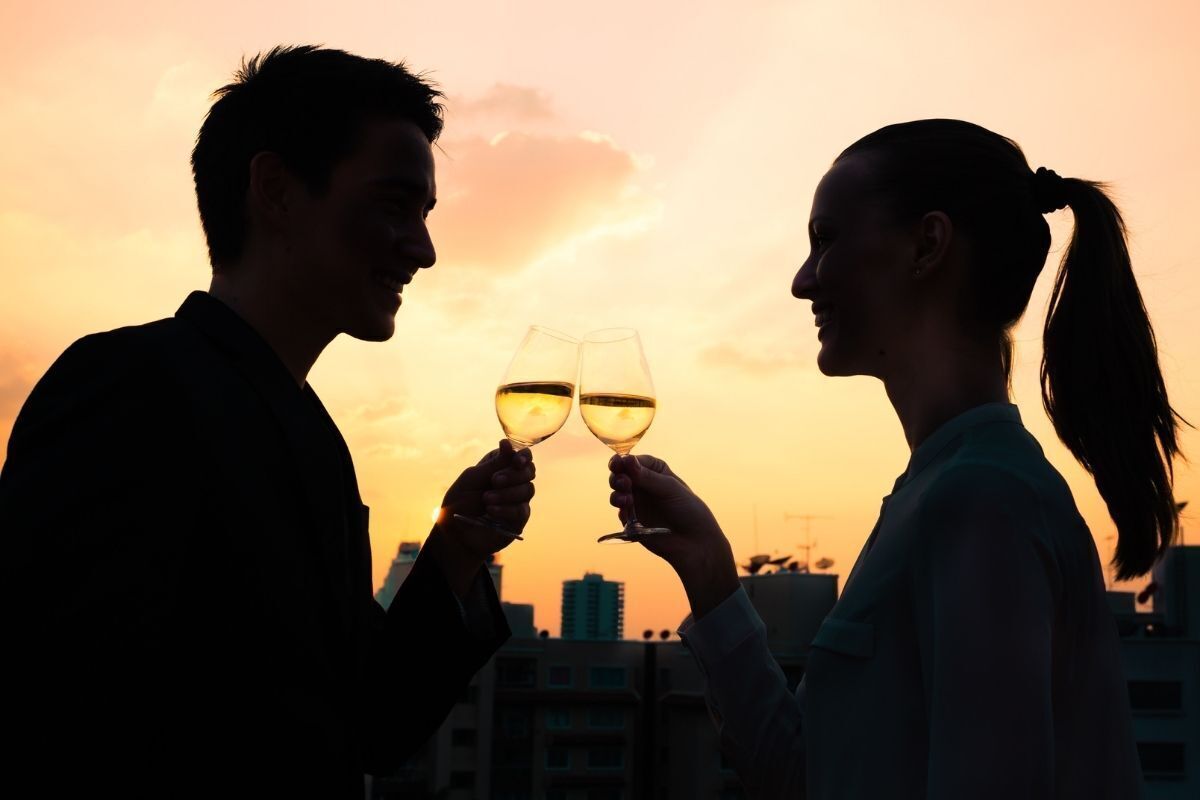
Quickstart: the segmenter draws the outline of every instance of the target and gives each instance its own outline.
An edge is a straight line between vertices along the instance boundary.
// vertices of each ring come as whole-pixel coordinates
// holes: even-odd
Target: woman
[[[1118,642],[1094,542],[1065,485],[1007,400],[1013,351],[1009,333],[1024,311],[1052,240],[1043,215],[1070,206],[1075,232],[1056,279],[1044,332],[1043,401],[1061,439],[1093,476],[1120,533],[1114,562],[1121,579],[1144,574],[1172,539],[1177,522],[1171,482],[1178,418],[1168,403],[1150,324],[1132,273],[1121,215],[1098,184],[1031,169],[1016,143],[973,124],[951,120],[926,120],[884,127],[843,151],[817,188],[809,228],[812,251],[793,281],[792,294],[811,301],[821,347],[817,361],[824,375],[872,375],[882,380],[912,452],[835,606],[815,637],[804,681],[793,696],[767,648],[764,628],[739,584],[729,544],[709,509],[662,461],[648,456],[613,458],[611,503],[621,509],[633,501],[644,524],[670,526],[676,534],[645,539],[644,545],[676,568],[693,609],[680,634],[701,664],[725,749],[754,797],[865,798],[1127,798],[1140,796],[1140,774]]]

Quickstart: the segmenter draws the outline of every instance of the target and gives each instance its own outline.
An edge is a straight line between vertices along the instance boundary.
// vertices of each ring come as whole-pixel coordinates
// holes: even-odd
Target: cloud
[[[352,413],[355,418],[367,423],[373,423],[385,420],[400,422],[410,420],[416,417],[416,412],[407,406],[404,400],[394,398],[363,406],[357,409]]]
[[[441,443],[439,449],[443,455],[452,460],[457,460],[467,455],[479,458],[496,447],[494,443],[486,442],[479,438],[472,438],[457,444]]]
[[[544,122],[554,119],[556,115],[548,94],[539,89],[503,83],[495,83],[480,97],[469,99],[448,98],[447,113],[451,124],[457,124],[460,120],[469,122],[481,119],[514,122]]]
[[[420,460],[424,454],[421,449],[407,445],[397,444],[378,444],[366,449],[364,455],[369,459],[403,461]]]
[[[32,358],[10,351],[0,351],[0,464],[4,461],[8,438],[17,414],[27,398],[41,370],[45,368],[44,364],[35,365]]]
[[[558,246],[594,231],[620,232],[637,227],[637,221],[658,210],[656,204],[642,193],[636,181],[642,168],[636,158],[609,139],[593,134],[558,136],[513,132],[487,139],[476,137],[445,144],[447,157],[439,167],[440,204],[430,221],[442,264],[485,270],[491,275],[518,272]]]
[[[709,347],[700,352],[699,359],[702,363],[719,368],[729,369],[757,376],[769,376],[807,363],[800,354],[773,349],[765,351],[754,345],[740,346],[728,343],[721,343]]]

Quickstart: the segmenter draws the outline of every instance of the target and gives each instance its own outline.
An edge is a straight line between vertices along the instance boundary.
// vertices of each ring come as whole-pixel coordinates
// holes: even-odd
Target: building
[[[562,597],[561,635],[563,639],[572,640],[615,641],[623,638],[624,583],[604,580],[602,575],[595,573],[586,573],[582,579],[564,581]]]
[[[1121,649],[1133,714],[1136,741],[1146,783],[1146,800],[1168,800],[1200,797],[1200,546],[1170,547],[1154,570],[1150,593],[1153,603],[1151,613],[1137,613],[1133,593],[1109,592],[1121,637]]]
[[[376,593],[375,598],[385,609],[389,607],[397,591],[410,572],[419,552],[421,544],[417,542],[401,542],[397,553],[390,566],[382,587]]]
[[[505,603],[514,635],[481,672],[431,742],[394,776],[374,782],[372,798],[492,798],[496,800],[598,800],[642,798],[653,800],[733,800],[744,796],[737,775],[723,761],[704,697],[704,679],[694,660],[677,639],[610,640],[534,637],[532,623],[520,625],[525,637],[512,622],[533,610]],[[802,676],[811,637],[836,600],[837,576],[780,572],[741,579],[768,630],[768,640],[793,688]],[[567,584],[615,584],[596,575]]]
[[[391,564],[382,586],[375,594],[375,598],[385,609],[389,607],[397,591],[409,574],[420,552],[421,542],[401,542],[398,551]],[[502,582],[502,566],[494,556],[487,566],[496,588],[497,595],[500,595]]]

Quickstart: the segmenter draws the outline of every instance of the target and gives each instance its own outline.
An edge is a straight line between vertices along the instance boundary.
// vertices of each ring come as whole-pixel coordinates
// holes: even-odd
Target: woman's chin
[[[834,350],[828,341],[824,341],[817,355],[817,365],[820,372],[826,376],[833,377],[845,374],[839,367],[839,361]]]

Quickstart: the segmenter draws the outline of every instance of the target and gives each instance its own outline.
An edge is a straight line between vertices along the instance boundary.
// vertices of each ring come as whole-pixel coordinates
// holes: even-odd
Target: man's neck
[[[249,271],[215,272],[208,293],[225,304],[252,327],[262,337],[281,360],[298,385],[303,389],[309,372],[323,350],[334,337],[314,329],[308,315],[287,300],[277,288],[255,278]]]

